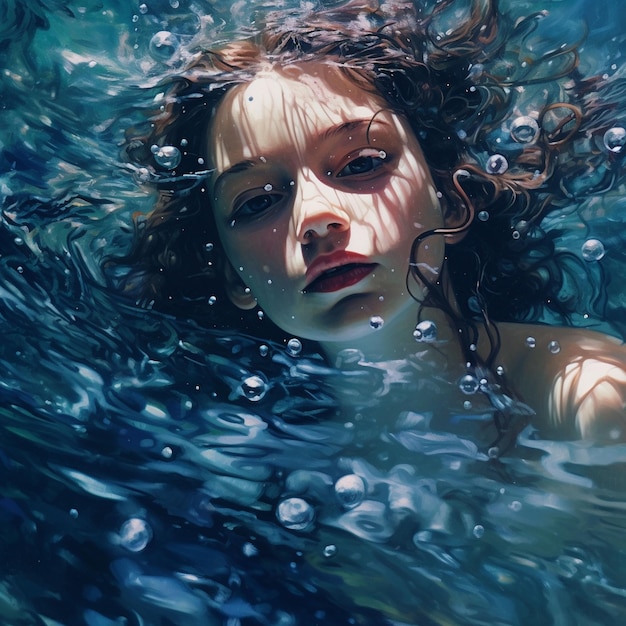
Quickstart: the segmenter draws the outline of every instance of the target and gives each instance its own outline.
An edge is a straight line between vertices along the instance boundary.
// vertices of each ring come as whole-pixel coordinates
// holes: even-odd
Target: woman
[[[128,262],[135,266],[124,286],[131,295],[165,310],[207,319],[209,296],[228,301],[244,312],[259,307],[281,331],[316,342],[330,363],[340,363],[346,349],[358,349],[366,363],[413,358],[419,348],[423,377],[445,370],[459,398],[483,392],[499,415],[499,440],[517,429],[508,421],[531,412],[516,397],[532,408],[534,425],[551,436],[623,441],[626,395],[626,350],[620,341],[589,331],[524,324],[544,305],[566,317],[578,304],[558,297],[569,264],[540,226],[541,219],[570,200],[610,187],[620,178],[624,129],[606,114],[617,106],[610,98],[616,84],[578,76],[576,46],[561,46],[535,59],[510,63],[510,50],[533,29],[542,14],[509,25],[497,11],[497,2],[477,0],[465,8],[453,0],[437,3],[431,12],[413,3],[393,2],[376,7],[356,2],[298,19],[270,19],[259,35],[198,56],[186,70],[168,82],[167,96],[147,135],[129,142],[129,155],[143,166],[142,177],[160,176],[160,202],[141,230]],[[551,82],[523,110],[520,92]],[[554,79],[569,78],[567,90]],[[593,180],[583,174],[595,165]]]

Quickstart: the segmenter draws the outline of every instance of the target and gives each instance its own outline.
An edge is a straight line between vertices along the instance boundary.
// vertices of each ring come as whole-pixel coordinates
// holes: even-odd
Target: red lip
[[[369,262],[368,258],[358,254],[341,252],[318,257],[309,267],[306,273],[307,284],[303,290],[304,293],[330,293],[350,286],[359,282],[373,271],[377,264]]]

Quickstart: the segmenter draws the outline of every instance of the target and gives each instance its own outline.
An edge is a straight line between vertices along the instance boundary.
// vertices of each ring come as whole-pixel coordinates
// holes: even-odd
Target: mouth
[[[350,263],[330,268],[323,272],[303,288],[303,293],[329,293],[341,290],[357,283],[373,272],[377,264],[363,263]]]

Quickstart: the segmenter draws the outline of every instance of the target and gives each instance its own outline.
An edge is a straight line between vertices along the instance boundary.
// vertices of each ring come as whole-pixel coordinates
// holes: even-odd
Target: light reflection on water
[[[522,432],[517,450],[495,462],[465,436],[431,428],[431,412],[394,413],[387,404],[393,388],[380,370],[357,366],[339,383],[348,398],[373,397],[375,401],[354,411],[340,411],[331,391],[340,376],[304,349],[205,330],[129,306],[102,287],[99,264],[104,255],[127,244],[129,213],[149,208],[151,197],[118,162],[118,144],[141,104],[131,99],[132,84],[154,80],[198,30],[211,39],[224,22],[234,25],[250,22],[250,4],[173,3],[58,3],[50,6],[5,2],[0,52],[4,56],[2,162],[0,186],[6,216],[1,225],[0,289],[2,325],[0,542],[3,566],[0,582],[0,624],[117,624],[379,624],[383,621],[410,624],[618,624],[626,613],[626,572],[623,555],[626,448],[540,440],[530,428]],[[584,64],[618,62],[620,45],[608,23],[607,5],[588,7],[581,2],[592,25],[591,44],[599,53]],[[593,207],[595,235],[607,247],[616,246],[614,221],[624,221],[617,205]],[[516,3],[520,13],[541,3]],[[46,201],[67,191],[66,202]],[[571,236],[572,249],[587,240]],[[616,316],[625,304],[616,296]]]

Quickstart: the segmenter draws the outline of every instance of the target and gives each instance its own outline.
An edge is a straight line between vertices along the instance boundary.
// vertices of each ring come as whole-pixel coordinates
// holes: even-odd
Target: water
[[[198,32],[213,42],[251,23],[261,3],[76,1],[1,1],[1,163],[0,369],[0,623],[55,626],[188,625],[497,624],[601,625],[622,622],[626,616],[625,504],[626,448],[541,440],[529,427],[521,433],[518,448],[496,462],[470,439],[439,430],[428,406],[401,413],[390,400],[406,371],[361,367],[356,353],[340,355],[351,366],[340,376],[297,340],[276,342],[204,329],[130,304],[107,288],[100,266],[107,255],[127,249],[132,233],[130,215],[148,211],[153,199],[139,172],[131,172],[118,158],[123,135],[153,103],[144,101],[137,86],[157,83],[160,73],[184,61],[184,49]],[[598,282],[611,275],[605,317],[573,320],[617,334],[624,332],[622,202],[619,198],[591,201],[554,219],[563,232],[560,242],[595,268]],[[585,70],[612,72],[624,53],[619,2],[509,2],[516,13],[548,8],[568,24],[585,17],[591,28],[581,64]],[[474,379],[459,404],[459,421],[485,419]],[[355,409],[339,411],[335,391],[338,385]],[[416,346],[437,336],[431,322],[422,328]],[[159,155],[167,169],[179,156],[165,147]],[[523,142],[532,128],[519,128]]]

